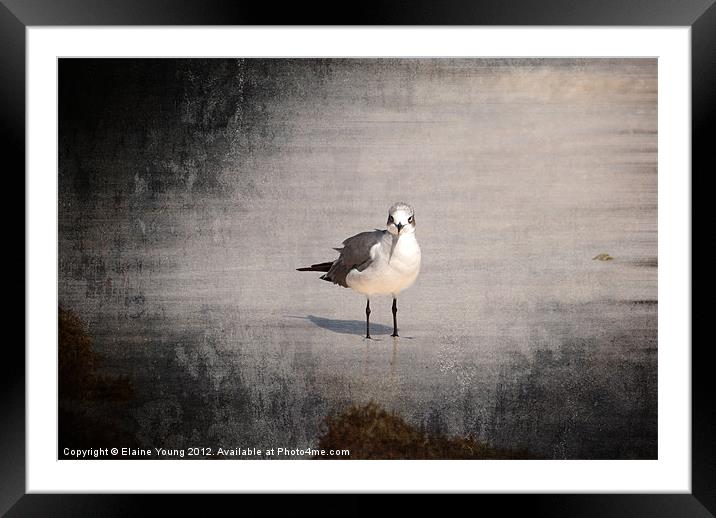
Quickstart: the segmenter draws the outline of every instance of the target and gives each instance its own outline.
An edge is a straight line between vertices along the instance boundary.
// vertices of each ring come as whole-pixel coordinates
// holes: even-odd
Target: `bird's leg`
[[[394,329],[393,334],[390,336],[397,337],[398,337],[397,320],[397,300],[394,296],[393,300],[392,307]]]
[[[366,310],[365,309],[366,315],[366,339],[371,339],[369,328],[369,316],[371,312],[370,307],[369,299],[367,299]]]

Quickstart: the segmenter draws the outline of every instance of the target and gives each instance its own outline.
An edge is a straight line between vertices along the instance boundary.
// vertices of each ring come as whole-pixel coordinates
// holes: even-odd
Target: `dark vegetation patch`
[[[325,421],[325,432],[319,439],[318,448],[325,450],[350,449],[350,459],[524,459],[535,458],[524,450],[518,451],[494,448],[471,437],[452,437],[440,434],[428,434],[407,423],[404,419],[394,412],[389,412],[373,402],[361,406],[354,405],[338,415],[328,417]],[[313,457],[339,459],[345,457]]]
[[[127,376],[116,377],[106,376],[99,373],[100,359],[94,350],[92,337],[87,331],[77,315],[67,309],[59,308],[58,321],[58,376],[59,408],[58,417],[59,447],[58,455],[60,459],[69,458],[62,453],[66,448],[75,449],[136,447],[137,443],[128,413],[135,396],[134,387]]]

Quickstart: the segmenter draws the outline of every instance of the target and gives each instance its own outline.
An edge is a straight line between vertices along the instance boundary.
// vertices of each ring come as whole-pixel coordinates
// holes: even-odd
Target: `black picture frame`
[[[328,3],[293,3],[279,8],[271,3],[211,0],[0,0],[0,129],[6,175],[24,179],[18,187],[24,192],[25,150],[25,31],[28,26],[111,25],[454,25],[690,26],[692,41],[692,190],[695,170],[703,177],[716,170],[709,129],[713,129],[716,111],[716,5],[713,0],[596,0],[490,1],[472,2],[468,0],[358,3],[343,11]],[[534,515],[602,516],[713,516],[716,512],[716,413],[711,397],[711,367],[708,357],[708,342],[681,344],[692,349],[692,494],[480,495],[482,500],[498,503],[502,513],[527,510]],[[2,364],[0,413],[0,512],[12,516],[75,516],[89,514],[107,516],[135,514],[145,508],[148,496],[90,495],[25,495],[25,353],[18,339],[6,340]],[[10,243],[25,243],[24,231],[16,224],[13,231],[22,236],[6,236]],[[184,511],[192,510],[183,497],[180,501]],[[21,304],[12,298],[15,307],[24,309],[25,293]],[[26,264],[25,246],[19,254]]]

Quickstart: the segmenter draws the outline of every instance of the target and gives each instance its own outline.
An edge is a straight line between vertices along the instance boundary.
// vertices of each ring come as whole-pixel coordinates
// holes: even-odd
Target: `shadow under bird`
[[[399,293],[412,285],[415,281],[420,270],[421,252],[415,234],[415,216],[413,208],[408,204],[400,202],[393,205],[389,210],[386,230],[374,230],[360,233],[344,240],[342,248],[335,248],[339,253],[337,260],[310,265],[296,270],[326,272],[319,278],[353,290],[366,296],[366,338],[370,340],[370,298],[379,295],[391,295],[393,299],[392,307],[393,321],[393,336],[398,337],[397,318],[397,298]]]

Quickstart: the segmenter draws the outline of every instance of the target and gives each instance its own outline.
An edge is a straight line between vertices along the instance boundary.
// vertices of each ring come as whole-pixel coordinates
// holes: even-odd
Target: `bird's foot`
[[[365,339],[368,340],[373,340],[373,339],[370,335],[366,335]]]
[[[397,332],[393,332],[395,333],[391,334],[391,337],[399,337],[399,334]]]

